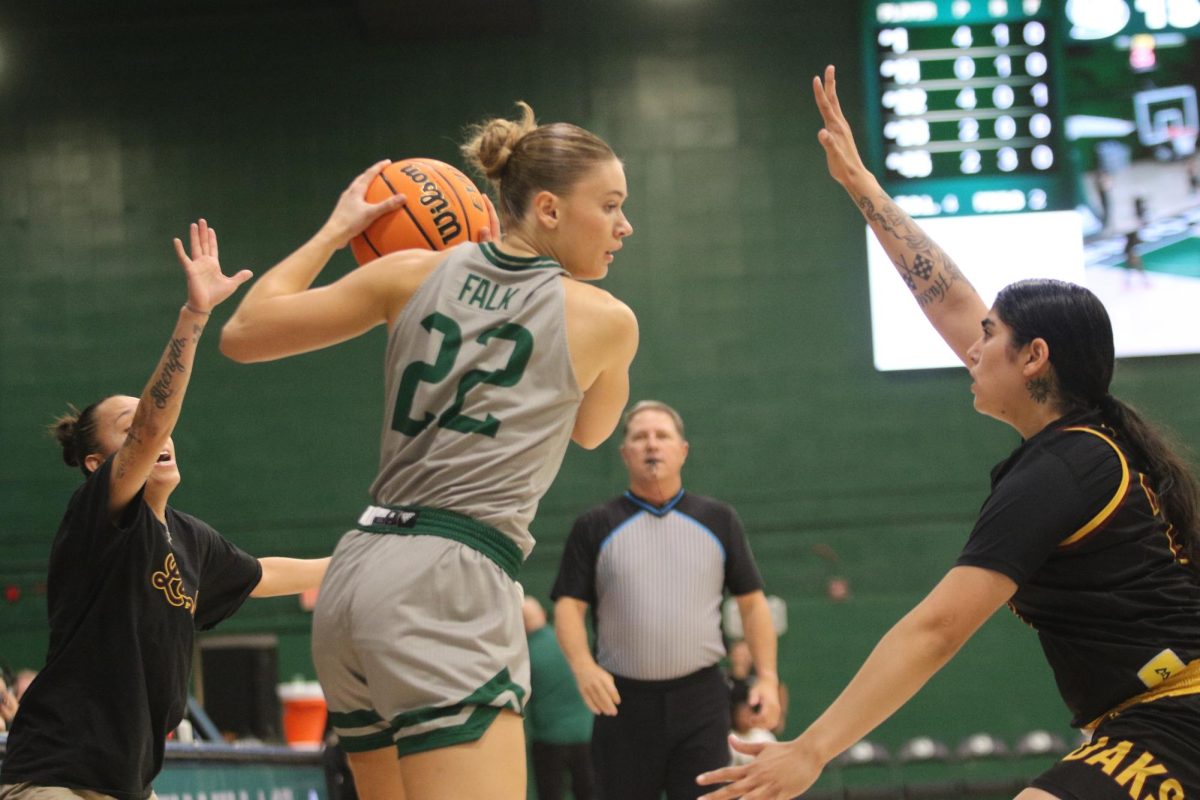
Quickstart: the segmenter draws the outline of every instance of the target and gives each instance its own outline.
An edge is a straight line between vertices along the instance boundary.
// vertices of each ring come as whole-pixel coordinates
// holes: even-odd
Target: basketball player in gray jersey
[[[475,128],[462,152],[496,186],[504,236],[439,252],[413,250],[386,255],[321,288],[310,286],[332,255],[373,221],[404,203],[402,195],[373,205],[365,200],[366,187],[388,162],[377,163],[352,182],[318,233],[253,285],[222,333],[222,350],[239,362],[271,360],[330,346],[386,323],[389,333],[381,460],[369,505],[335,550],[314,618],[314,658],[336,729],[364,800],[504,799],[525,797],[525,754],[521,711],[529,692],[529,669],[516,572],[534,544],[527,527],[559,466],[569,439],[592,449],[612,434],[628,397],[628,370],[637,346],[637,322],[626,305],[585,281],[601,279],[632,228],[621,210],[627,191],[623,166],[605,142],[573,124],[536,125],[531,108],[521,102],[521,120],[492,119]]]
[[[457,249],[422,283],[389,335],[386,415],[384,420],[381,465],[371,496],[405,498],[408,503],[437,508],[452,508],[500,531],[510,540],[519,563],[532,549],[533,541],[527,529],[538,502],[558,470],[575,422],[575,411],[583,395],[574,382],[563,317],[565,270],[550,257],[512,257],[490,243]],[[468,411],[460,398],[491,387],[519,387],[519,391],[491,391],[486,412]],[[424,361],[412,361],[412,343],[427,342]],[[437,420],[426,408],[447,409]],[[441,354],[456,350],[460,356],[452,362]],[[451,369],[439,373],[439,359]]]

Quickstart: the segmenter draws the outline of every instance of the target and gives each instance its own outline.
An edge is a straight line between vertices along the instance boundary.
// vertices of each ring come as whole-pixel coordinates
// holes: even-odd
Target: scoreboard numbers
[[[1070,207],[1061,169],[1062,134],[1057,123],[1053,4],[1048,0],[872,0],[866,3],[868,87],[869,154],[883,184],[910,213],[928,216],[1013,211],[1034,211]]]

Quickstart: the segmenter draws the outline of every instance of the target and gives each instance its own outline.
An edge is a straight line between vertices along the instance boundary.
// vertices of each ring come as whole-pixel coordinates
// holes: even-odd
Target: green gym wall
[[[780,642],[780,671],[791,692],[789,732],[794,734],[832,699],[878,639],[950,566],[988,489],[988,469],[1018,443],[1014,432],[973,412],[965,370],[880,374],[871,365],[863,220],[826,173],[809,81],[827,63],[838,63],[842,101],[853,123],[862,123],[857,2],[752,0],[547,2],[528,32],[371,37],[341,2],[258,3],[261,13],[193,14],[180,22],[158,8],[138,22],[82,24],[37,13],[0,23],[0,580],[0,658],[15,668],[39,666],[46,646],[44,575],[50,543],[79,473],[64,466],[45,426],[71,402],[80,407],[107,393],[140,393],[186,295],[170,242],[202,215],[220,232],[223,266],[264,271],[317,230],[348,180],[379,157],[430,156],[461,165],[456,148],[464,126],[528,100],[543,121],[572,120],[604,136],[626,162],[633,233],[602,285],[632,306],[640,321],[641,347],[632,372],[632,399],[659,398],[682,411],[692,449],[684,485],[734,503],[745,522],[769,591],[787,601],[789,629]],[[383,329],[326,351],[265,365],[235,365],[217,352],[218,331],[234,304],[219,307],[203,341],[175,441],[184,480],[172,504],[200,516],[253,555],[326,555],[368,500],[382,413]],[[1065,732],[1066,717],[1032,631],[1002,610],[919,697],[878,731],[885,744],[925,732],[953,740],[984,728],[1008,737],[1039,727]],[[540,543],[520,576],[528,593],[546,599],[573,516],[625,488],[615,439],[591,453],[573,447],[532,528]],[[1195,357],[1123,360],[1113,390],[1193,443],[1200,434]],[[311,673],[307,615],[293,598],[251,601],[220,632],[277,632],[281,678]],[[849,580],[849,600],[828,600],[825,585],[835,575]],[[354,266],[345,250],[320,279],[332,279]]]

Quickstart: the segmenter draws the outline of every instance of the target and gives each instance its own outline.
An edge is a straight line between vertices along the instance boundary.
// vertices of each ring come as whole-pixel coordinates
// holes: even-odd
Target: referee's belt
[[[1200,659],[1192,661],[1166,679],[1146,692],[1134,696],[1124,701],[1084,726],[1084,730],[1093,730],[1100,724],[1117,716],[1126,710],[1136,705],[1161,699],[1196,694],[1200,693]]]
[[[365,532],[400,535],[432,535],[454,540],[479,552],[496,564],[515,581],[523,560],[520,548],[508,537],[496,529],[460,513],[431,507],[394,505],[370,505],[358,517],[357,529]]]

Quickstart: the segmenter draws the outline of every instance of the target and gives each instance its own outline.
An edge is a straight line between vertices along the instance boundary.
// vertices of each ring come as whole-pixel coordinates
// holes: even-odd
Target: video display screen
[[[1105,303],[1113,320],[1118,357],[1200,352],[1200,326],[1192,322],[1200,300],[1200,165],[1197,155],[1197,87],[1200,83],[1200,0],[877,0],[866,3],[865,50],[869,132],[863,137],[869,163],[891,196],[939,241],[989,303],[998,288],[1023,277],[1061,277],[1089,286]],[[957,365],[957,360],[931,331],[879,246],[868,246],[876,367],[882,371]]]

